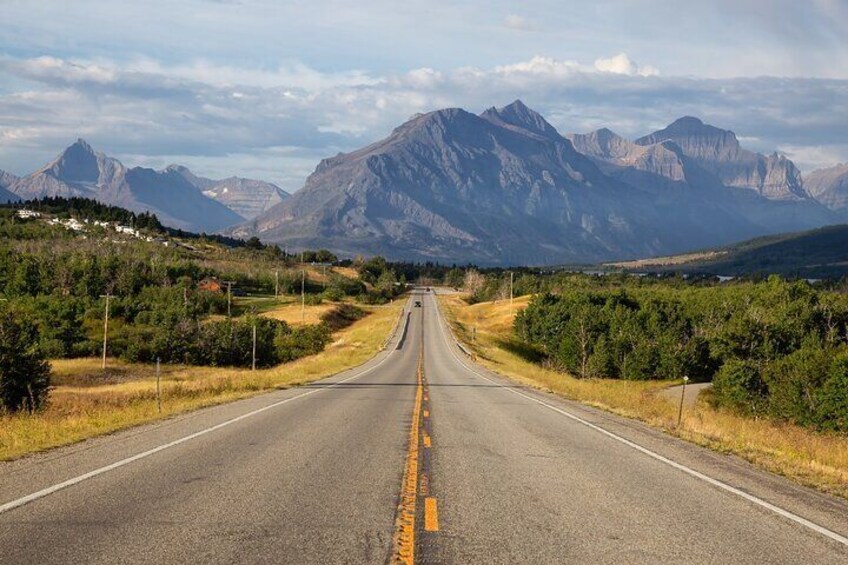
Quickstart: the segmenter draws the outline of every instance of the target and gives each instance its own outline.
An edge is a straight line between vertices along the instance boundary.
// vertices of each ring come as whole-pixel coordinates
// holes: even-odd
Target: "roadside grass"
[[[521,383],[624,416],[640,420],[669,434],[718,451],[737,455],[762,468],[825,492],[848,498],[848,437],[836,434],[820,433],[792,424],[764,419],[747,418],[711,407],[702,394],[694,406],[685,408],[681,426],[677,427],[677,405],[658,393],[666,387],[681,383],[677,381],[628,381],[613,379],[581,379],[543,367],[536,362],[538,354],[512,336],[512,321],[515,314],[527,305],[529,297],[517,298],[513,307],[506,301],[482,303],[470,306],[457,296],[439,296],[447,318],[457,336],[484,366]],[[472,345],[472,328],[476,326],[476,334]]]
[[[385,306],[362,307],[369,315],[333,335],[333,342],[321,353],[268,369],[253,371],[243,369],[165,365],[161,366],[162,414],[157,411],[155,366],[129,363],[108,359],[106,372],[101,369],[99,357],[52,361],[55,388],[51,392],[47,408],[33,414],[0,414],[0,460],[6,460],[164,418],[204,407],[231,401],[271,390],[292,387],[320,379],[364,363],[378,352],[396,323],[404,304],[404,300],[396,300],[393,304]]]

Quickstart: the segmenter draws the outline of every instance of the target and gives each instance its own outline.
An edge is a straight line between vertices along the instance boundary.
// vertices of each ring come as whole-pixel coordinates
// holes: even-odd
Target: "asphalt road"
[[[381,563],[412,558],[420,563],[848,563],[848,504],[759,471],[740,460],[692,446],[630,421],[517,386],[474,365],[457,349],[438,313],[434,296],[425,294],[422,308],[408,307],[408,318],[384,353],[362,367],[306,387],[275,392],[0,465],[0,563]]]

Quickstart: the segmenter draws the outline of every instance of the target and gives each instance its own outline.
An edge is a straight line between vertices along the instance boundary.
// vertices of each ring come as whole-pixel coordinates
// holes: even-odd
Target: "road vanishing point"
[[[97,563],[352,563],[618,563],[848,563],[848,503],[758,470],[743,461],[671,438],[642,424],[515,384],[476,365],[456,344],[431,292],[414,293],[387,348],[365,365],[321,381],[191,413],[0,465],[0,564]]]

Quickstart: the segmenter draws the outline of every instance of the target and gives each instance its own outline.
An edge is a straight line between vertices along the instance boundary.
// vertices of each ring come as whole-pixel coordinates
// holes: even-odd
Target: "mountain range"
[[[491,108],[477,115],[455,107],[414,116],[384,139],[359,150],[323,160],[295,195],[229,232],[241,237],[256,235],[266,241],[294,247],[326,247],[341,254],[380,253],[391,258],[494,265],[591,262],[666,254],[725,244],[757,236],[839,223],[848,218],[828,195],[839,192],[829,184],[813,195],[805,188],[800,172],[788,158],[777,154],[767,156],[743,149],[733,132],[708,125],[696,118],[686,116],[658,131],[631,142],[608,129],[563,136],[539,114],[517,101],[503,108]]]
[[[219,181],[199,176],[177,164],[158,171],[142,167],[128,168],[79,140],[38,171],[22,178],[0,171],[0,201],[56,195],[84,196],[137,211],[154,211],[165,224],[193,231],[221,232],[243,238],[253,236],[294,249],[327,248],[342,255],[380,254],[392,259],[488,265],[590,263],[665,255],[724,245],[752,238],[848,222],[848,164],[813,172],[805,179],[791,160],[775,152],[768,156],[743,148],[735,134],[687,115],[644,137],[629,140],[606,128],[586,133],[562,135],[537,112],[518,101],[501,108],[490,108],[478,115],[455,107],[413,116],[382,140],[355,151],[322,160],[301,189],[291,196],[273,184],[233,176]]]
[[[30,175],[19,178],[0,170],[0,201],[41,198],[50,196],[85,197],[138,212],[153,212],[165,225],[197,232],[217,232],[248,220],[289,196],[274,184],[235,177],[222,180],[214,180],[197,176],[184,166],[172,165],[160,171],[142,167],[127,168],[118,160],[93,150],[84,140],[80,139],[67,148],[55,159]]]

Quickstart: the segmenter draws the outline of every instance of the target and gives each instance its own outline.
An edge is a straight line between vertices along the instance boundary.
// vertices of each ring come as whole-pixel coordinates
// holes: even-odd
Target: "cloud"
[[[816,169],[827,168],[839,163],[844,162],[848,163],[848,144],[835,144],[826,146],[801,146],[785,145],[778,148],[779,152],[784,154],[794,162],[803,171],[809,172]]]
[[[21,175],[33,171],[80,135],[101,150],[134,164],[163,165],[178,161],[210,176],[238,175],[264,178],[295,191],[321,158],[377,141],[415,113],[456,106],[475,111],[521,98],[564,133],[609,127],[631,138],[661,128],[682,115],[696,115],[717,126],[734,130],[753,150],[768,152],[778,149],[799,160],[803,170],[848,159],[844,133],[848,128],[848,80],[752,78],[723,80],[658,75],[621,54],[592,64],[541,55],[487,68],[471,66],[443,69],[420,67],[397,73],[378,74],[353,71],[320,71],[295,62],[256,69],[200,61],[170,65],[144,58],[124,63],[106,60],[74,60],[52,57],[0,58],[0,80],[16,88],[0,90],[0,167]]]
[[[598,71],[633,76],[640,76],[647,77],[660,75],[659,70],[650,65],[640,66],[636,62],[631,60],[624,52],[609,58],[602,58],[598,59],[594,62],[594,66]]]
[[[498,66],[494,69],[495,73],[505,76],[521,74],[543,76],[566,76],[585,71],[580,64],[574,61],[564,61],[549,57],[536,56],[528,61]]]

